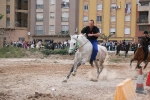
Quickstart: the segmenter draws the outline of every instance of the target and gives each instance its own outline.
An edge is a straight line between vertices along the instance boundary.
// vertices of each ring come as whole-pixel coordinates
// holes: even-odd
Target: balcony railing
[[[68,2],[64,2],[61,4],[62,8],[69,8],[70,4]]]
[[[39,19],[40,18],[36,18],[36,21],[39,22],[43,22],[43,18]]]
[[[140,4],[142,2],[150,2],[150,0],[139,0]]]
[[[37,4],[36,7],[36,9],[43,9],[44,7],[44,5],[42,4]]]
[[[149,22],[148,18],[139,18],[137,21],[137,23],[149,23]]]
[[[62,22],[68,22],[69,21],[69,17],[61,17]]]
[[[43,30],[36,30],[36,34],[43,34]]]

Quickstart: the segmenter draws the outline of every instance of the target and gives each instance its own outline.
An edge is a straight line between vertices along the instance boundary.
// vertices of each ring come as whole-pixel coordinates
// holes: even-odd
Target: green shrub
[[[0,58],[20,58],[24,56],[25,56],[25,49],[21,48],[13,47],[9,46],[11,47],[5,47],[1,49],[0,50]]]

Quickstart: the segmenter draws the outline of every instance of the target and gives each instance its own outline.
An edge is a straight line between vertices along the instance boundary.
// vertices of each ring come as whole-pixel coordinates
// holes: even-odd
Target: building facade
[[[29,35],[28,35],[30,27],[30,25],[28,24],[30,20],[29,19],[29,15],[30,17],[29,12],[30,7],[29,4],[31,3],[27,1],[29,0],[0,0],[0,14],[4,15],[2,19],[1,21],[0,19],[0,28],[2,28],[3,29],[5,33],[4,40],[10,43],[10,42],[17,41],[22,40],[20,41],[29,40]]]
[[[79,4],[79,31],[80,33],[81,29],[87,25],[89,20],[92,19],[95,21],[95,25],[99,27],[100,33],[106,34],[104,35],[108,36],[111,34],[114,34],[109,40],[119,41],[122,40],[134,41],[135,36],[136,20],[136,0],[78,0],[80,1]],[[99,40],[101,40],[100,37]]]
[[[30,32],[33,39],[44,41],[49,40],[56,40],[54,41],[70,39],[70,37],[61,37],[69,32],[70,34],[74,34],[78,32],[78,12],[78,1],[80,0],[31,0],[31,4],[30,19]],[[60,37],[58,37],[59,35]]]
[[[150,33],[150,0],[137,0],[137,5],[136,10],[137,8],[136,19],[136,34],[135,37],[137,43],[138,41],[138,37],[139,39],[142,35],[143,37],[143,32],[145,31],[149,31]]]

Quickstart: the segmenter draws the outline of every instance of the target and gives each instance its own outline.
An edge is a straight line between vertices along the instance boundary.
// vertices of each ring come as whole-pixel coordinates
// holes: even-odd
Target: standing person
[[[148,47],[150,40],[150,36],[148,35],[148,31],[144,31],[143,35],[144,33],[144,40],[145,40],[144,44],[143,49],[145,53],[144,59],[145,63],[147,61],[148,53],[149,52]]]
[[[93,47],[92,56],[91,54],[90,63],[93,68],[93,60],[96,60],[96,56],[98,51],[98,43],[97,39],[100,35],[99,28],[98,27],[94,25],[94,20],[90,20],[89,22],[89,26],[84,27],[81,31],[82,34],[86,33],[86,36],[87,38],[91,43]]]

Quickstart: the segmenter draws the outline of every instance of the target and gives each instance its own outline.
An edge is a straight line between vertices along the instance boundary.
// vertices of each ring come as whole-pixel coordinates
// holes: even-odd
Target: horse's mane
[[[78,37],[82,37],[81,36],[87,39],[86,36],[85,36],[82,34],[75,34],[70,36],[72,37],[70,38],[77,39]]]

